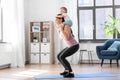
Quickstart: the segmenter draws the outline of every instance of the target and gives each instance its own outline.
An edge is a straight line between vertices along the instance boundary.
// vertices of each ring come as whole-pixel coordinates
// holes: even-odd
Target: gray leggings
[[[65,69],[65,70],[69,70],[67,71],[72,72],[72,69],[70,64],[67,60],[66,57],[73,55],[79,48],[79,44],[77,44],[73,46],[68,48],[69,47],[64,48],[58,55],[57,57],[58,59]]]

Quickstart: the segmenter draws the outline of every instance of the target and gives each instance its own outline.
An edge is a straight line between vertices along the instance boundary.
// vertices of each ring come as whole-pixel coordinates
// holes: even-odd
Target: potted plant
[[[111,20],[112,21],[106,21],[104,22],[105,28],[104,26],[104,31],[106,35],[112,35],[116,33],[120,33],[120,19],[117,19],[110,15],[109,16]],[[116,37],[117,39],[117,34]]]

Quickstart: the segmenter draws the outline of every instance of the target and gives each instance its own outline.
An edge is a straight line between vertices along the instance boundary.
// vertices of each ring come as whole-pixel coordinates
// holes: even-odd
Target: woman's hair
[[[56,18],[61,19],[62,19],[62,23],[63,22],[65,21],[63,16],[62,18],[62,14],[57,14]]]
[[[65,21],[63,17],[62,18],[62,22],[64,22]]]

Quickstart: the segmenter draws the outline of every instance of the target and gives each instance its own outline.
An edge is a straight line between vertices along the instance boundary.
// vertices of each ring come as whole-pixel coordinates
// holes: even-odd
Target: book
[[[32,26],[32,32],[39,32],[40,30],[39,26]]]

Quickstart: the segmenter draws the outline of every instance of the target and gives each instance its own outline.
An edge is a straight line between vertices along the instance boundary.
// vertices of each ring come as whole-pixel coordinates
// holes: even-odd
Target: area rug
[[[75,74],[74,78],[89,78],[102,77],[115,77],[116,75],[115,74],[105,73],[100,73],[86,74],[82,74],[79,73]],[[49,75],[45,74],[40,74],[42,75],[36,75],[34,76],[35,80],[45,79],[49,79],[60,78],[65,78],[61,75],[57,74],[47,74]]]

